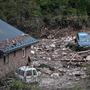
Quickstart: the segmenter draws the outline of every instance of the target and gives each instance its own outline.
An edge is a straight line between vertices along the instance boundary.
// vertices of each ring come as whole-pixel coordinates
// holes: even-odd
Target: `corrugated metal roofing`
[[[24,33],[12,26],[5,22],[1,20],[0,21],[0,41],[7,40],[5,39],[10,39],[22,34],[24,34]]]

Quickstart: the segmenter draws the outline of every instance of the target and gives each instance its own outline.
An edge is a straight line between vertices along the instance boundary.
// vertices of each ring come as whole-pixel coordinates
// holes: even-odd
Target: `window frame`
[[[24,58],[26,55],[26,49],[24,48],[22,48],[22,57]]]

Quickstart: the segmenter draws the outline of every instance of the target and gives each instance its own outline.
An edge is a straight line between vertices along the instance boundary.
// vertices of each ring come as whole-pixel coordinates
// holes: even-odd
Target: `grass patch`
[[[13,79],[15,80],[12,80],[11,84],[10,82],[10,90],[39,90],[39,86],[36,84],[31,84],[22,82],[19,80]]]
[[[82,51],[89,50],[90,49],[89,45],[88,47],[79,47],[77,44],[73,43],[69,42],[71,43],[69,43],[65,46],[68,47],[73,51],[77,51],[75,52]]]

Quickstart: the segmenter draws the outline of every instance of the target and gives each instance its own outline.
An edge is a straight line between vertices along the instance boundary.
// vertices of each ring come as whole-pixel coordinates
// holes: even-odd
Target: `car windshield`
[[[90,42],[90,36],[81,36],[80,39],[81,42]]]

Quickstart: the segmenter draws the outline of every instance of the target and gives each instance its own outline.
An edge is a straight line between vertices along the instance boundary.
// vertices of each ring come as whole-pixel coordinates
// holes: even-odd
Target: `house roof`
[[[28,46],[37,42],[39,41],[37,40],[36,39],[32,37],[27,34],[26,34],[23,32],[17,29],[12,26],[1,20],[0,21],[0,52],[2,52],[6,54],[14,51],[21,48]]]
[[[10,44],[7,43],[4,48],[0,49],[5,53],[9,53],[24,47],[26,47],[37,42],[37,40],[29,36],[25,36],[24,38],[23,36],[23,39],[18,41],[13,44],[14,43]]]
[[[8,39],[14,38],[19,35],[24,34],[23,32],[19,30],[5,22],[1,20],[0,21],[0,41],[2,41]]]

